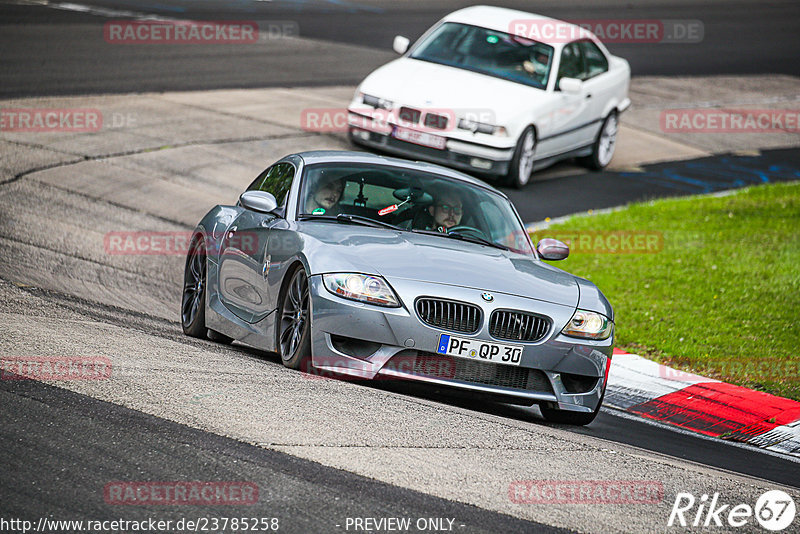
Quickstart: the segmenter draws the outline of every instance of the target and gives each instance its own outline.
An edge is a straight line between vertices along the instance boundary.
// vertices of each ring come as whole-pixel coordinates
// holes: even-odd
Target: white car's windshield
[[[443,237],[449,237],[488,244],[523,254],[533,255],[528,236],[507,199],[485,188],[445,177],[416,170],[379,165],[337,163],[309,165],[305,169],[301,193],[300,217],[328,218],[341,221],[394,227],[400,230],[439,234]]]
[[[410,57],[416,59],[433,62],[469,70],[520,83],[542,89],[546,87],[550,73],[554,52],[552,47],[532,40],[485,28],[455,23],[444,23],[415,48]]]

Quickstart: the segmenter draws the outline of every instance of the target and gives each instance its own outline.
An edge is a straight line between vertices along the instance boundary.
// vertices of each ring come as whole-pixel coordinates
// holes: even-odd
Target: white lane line
[[[51,2],[47,0],[17,0],[14,4],[25,5],[31,5],[44,7],[61,10],[85,13],[98,16],[112,18],[133,18],[139,20],[178,21],[179,19],[149,13],[138,12],[126,10],[119,10],[97,6],[93,6],[68,2]]]

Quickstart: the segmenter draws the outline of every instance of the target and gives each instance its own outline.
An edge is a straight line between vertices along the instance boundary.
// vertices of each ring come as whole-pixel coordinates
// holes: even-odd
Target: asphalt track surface
[[[316,85],[355,85],[374,68],[392,58],[391,43],[395,34],[416,38],[443,14],[475,2],[447,0],[436,1],[278,0],[257,2],[248,0],[157,1],[89,0],[68,3],[114,11],[101,16],[79,11],[41,7],[42,0],[6,0],[0,3],[0,70],[3,74],[0,96],[24,96]],[[800,44],[797,22],[800,18],[800,4],[793,1],[760,2],[664,0],[631,2],[612,0],[596,3],[569,0],[558,2],[497,1],[491,4],[519,8],[550,16],[574,20],[688,20],[701,22],[704,36],[699,43],[610,43],[609,50],[629,60],[634,75],[799,74],[800,70],[795,56]],[[313,52],[301,51],[279,39],[252,45],[165,46],[108,44],[103,37],[103,23],[132,17],[113,14],[124,11],[189,20],[253,20],[263,28],[282,21],[291,23],[300,37],[371,48],[375,53],[367,56],[329,55],[323,47]]]
[[[89,518],[100,521],[124,518],[130,522],[155,518],[160,521],[214,517],[278,518],[281,532],[298,533],[343,531],[348,517],[404,517],[410,512],[423,518],[458,518],[453,527],[455,531],[484,533],[509,532],[569,532],[559,529],[400,488],[275,451],[267,450],[161,419],[31,380],[2,380],[0,387],[2,433],[0,437],[6,471],[0,489],[2,516],[37,520],[41,516],[69,519]],[[259,486],[256,504],[220,507],[212,505],[191,507],[137,506],[104,506],[101,497],[108,482],[131,480],[222,480],[248,482]],[[28,421],[38,421],[32,429]]]
[[[743,155],[725,154],[690,160],[644,165],[640,172],[597,172],[540,181],[522,190],[503,189],[515,205],[524,221],[540,221],[548,217],[559,217],[583,211],[611,208],[633,202],[645,201],[659,198],[711,193],[764,183],[800,180],[800,149],[790,148],[763,151],[758,155]]]
[[[325,532],[341,517],[408,515],[457,518],[472,532],[556,531],[549,527],[394,486],[277,452],[249,445],[85,396],[35,382],[1,381],[0,439],[8,468],[0,488],[3,515],[33,517],[63,513],[100,519],[118,516],[97,498],[108,480],[234,479],[238,476],[263,481],[263,514],[293,518],[281,531]],[[105,18],[36,6],[1,4],[0,69],[10,77],[0,88],[2,96],[20,96],[314,84],[302,54],[295,58],[297,69],[284,69],[270,81],[263,78],[274,58],[272,52],[195,49],[158,51],[136,46],[124,51],[92,42]],[[707,35],[703,45],[611,45],[612,51],[629,58],[636,74],[798,73],[796,58],[800,6],[791,2],[675,4],[648,2],[636,8],[626,5],[577,10],[574,3],[542,4],[538,11],[561,18],[679,18],[703,20]],[[711,192],[759,183],[800,178],[800,150],[767,150],[759,156],[718,156],[683,162],[651,165],[636,173],[597,173],[537,182],[522,192],[507,191],[526,221],[619,205],[632,200]],[[396,32],[416,37],[436,18],[456,7],[456,2],[421,3],[235,2],[150,3],[84,2],[116,9],[140,9],[180,18],[283,20],[298,21],[301,36],[385,50]],[[592,425],[582,429],[558,428],[800,488],[799,464],[741,447],[687,435],[604,411]],[[446,399],[413,388],[407,394],[540,426],[548,425],[519,408]],[[354,84],[387,56],[378,54],[374,63],[350,64],[345,57],[332,65],[324,83]],[[67,295],[30,291],[71,311],[102,307],[102,303],[81,303]],[[160,519],[182,515],[177,512],[126,507],[128,519],[156,513]],[[731,42],[749,43],[731,54]],[[180,336],[175,323],[163,327]],[[115,313],[99,319],[113,323]],[[92,61],[93,71],[87,76],[86,63]],[[546,208],[535,196],[548,199]],[[207,511],[192,509],[195,516]]]

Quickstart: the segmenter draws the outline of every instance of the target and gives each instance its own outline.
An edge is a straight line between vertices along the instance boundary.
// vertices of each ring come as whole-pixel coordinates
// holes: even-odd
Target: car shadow
[[[240,354],[251,356],[266,363],[278,366],[287,371],[297,373],[301,377],[309,375],[316,379],[335,380],[348,383],[358,387],[364,387],[379,390],[484,414],[555,428],[576,429],[574,425],[551,423],[544,419],[537,405],[527,406],[498,401],[490,396],[443,386],[419,383],[408,380],[382,377],[374,380],[361,379],[324,371],[307,373],[303,371],[293,371],[284,367],[278,353],[265,351],[234,342],[229,348]],[[591,425],[581,427],[581,432],[591,434]]]

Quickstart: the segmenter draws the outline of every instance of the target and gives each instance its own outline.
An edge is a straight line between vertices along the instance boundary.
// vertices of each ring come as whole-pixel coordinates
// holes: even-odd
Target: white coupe
[[[506,177],[507,185],[519,188],[528,182],[532,172],[565,158],[578,157],[595,170],[608,166],[614,153],[619,115],[631,105],[628,96],[630,69],[627,60],[611,55],[592,32],[566,22],[516,10],[476,5],[453,12],[434,25],[413,46],[402,36],[395,37],[394,49],[403,56],[375,70],[360,84],[348,109],[348,134],[354,144],[417,159],[427,160],[474,173]]]

